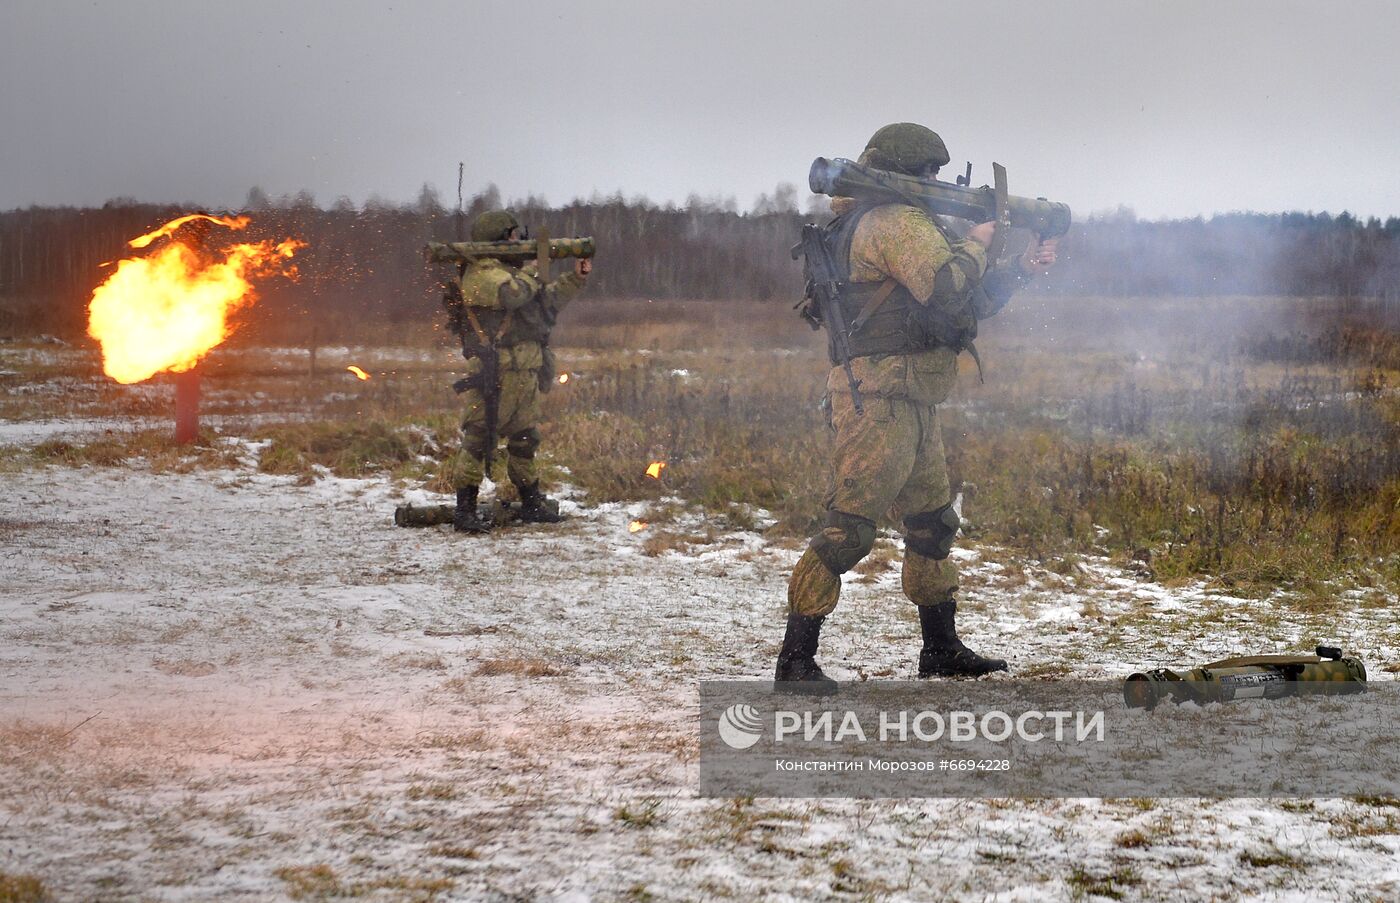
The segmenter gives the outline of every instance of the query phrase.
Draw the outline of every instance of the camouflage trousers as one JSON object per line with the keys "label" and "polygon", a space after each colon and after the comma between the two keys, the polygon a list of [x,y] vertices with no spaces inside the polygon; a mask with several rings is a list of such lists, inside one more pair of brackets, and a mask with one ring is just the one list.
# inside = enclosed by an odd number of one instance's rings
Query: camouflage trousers
{"label": "camouflage trousers", "polygon": [[486,407],[481,391],[473,388],[462,393],[461,398],[465,406],[462,428],[463,440],[459,452],[451,461],[449,477],[455,489],[478,486],[484,478],[484,459],[488,443],[494,444],[501,438],[507,439],[507,475],[517,487],[530,485],[538,481],[535,453],[540,440],[537,424],[540,417],[540,394],[538,384],[538,371],[533,369],[505,369],[500,372],[500,396],[496,436],[487,436]]}
{"label": "camouflage trousers", "polygon": [[[869,553],[875,539],[875,522],[893,508],[906,525],[906,550],[902,564],[902,590],[917,605],[938,605],[952,597],[958,586],[957,568],[947,557],[946,547],[930,553],[923,523],[950,502],[951,494],[937,405],[946,399],[956,377],[956,357],[948,348],[918,354],[856,359],[852,364],[862,387],[864,416],[856,414],[844,370],[834,368],[828,381],[832,426],[836,434],[833,486],[828,494],[826,527],[815,537],[795,567],[787,587],[790,612],[814,617],[831,613],[839,601],[842,574]],[[944,529],[946,544],[951,545],[952,534]],[[926,554],[913,550],[918,544]]]}

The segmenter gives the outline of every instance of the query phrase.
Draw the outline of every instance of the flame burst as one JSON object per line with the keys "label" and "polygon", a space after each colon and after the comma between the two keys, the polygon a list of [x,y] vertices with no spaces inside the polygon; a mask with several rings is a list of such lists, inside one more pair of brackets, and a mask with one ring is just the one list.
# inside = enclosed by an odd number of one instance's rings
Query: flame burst
{"label": "flame burst", "polygon": [[[282,265],[306,244],[292,239],[239,244],[223,249],[201,252],[174,240],[145,257],[122,259],[107,280],[95,289],[89,306],[89,334],[101,344],[105,373],[122,384],[140,382],[162,371],[184,372],[230,335],[229,317],[232,312],[257,300],[250,279],[278,273],[295,279],[296,268]],[[247,217],[218,217],[196,214],[175,219],[154,231],[128,242],[134,248],[144,248],[161,236],[169,236],[182,224],[199,218],[239,231],[248,225]]]}
{"label": "flame burst", "polygon": [[247,216],[231,217],[221,217],[204,214],[190,214],[171,221],[151,232],[129,241],[129,246],[135,249],[143,249],[149,245],[158,238],[171,235],[182,225],[197,220],[203,220],[227,227],[236,231],[246,228],[250,221]]}
{"label": "flame burst", "polygon": [[667,466],[666,462],[662,461],[651,462],[646,471],[646,476],[656,479],[660,479],[662,470]]}
{"label": "flame burst", "polygon": [[638,520],[634,520],[629,523],[628,527],[629,533],[636,533],[650,526],[646,522]]}
{"label": "flame burst", "polygon": [[561,373],[557,378],[557,382],[560,384],[567,384],[570,380],[570,375],[567,373]]}
{"label": "flame burst", "polygon": [[345,369],[354,375],[358,379],[362,381],[370,380],[370,374],[355,365],[349,365]]}

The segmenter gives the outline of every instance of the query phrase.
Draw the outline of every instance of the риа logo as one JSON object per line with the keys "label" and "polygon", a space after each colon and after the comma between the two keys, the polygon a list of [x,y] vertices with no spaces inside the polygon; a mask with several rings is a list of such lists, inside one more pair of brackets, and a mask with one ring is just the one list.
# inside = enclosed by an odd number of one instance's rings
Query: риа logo
{"label": "\u0440\u0438\u0430 logo", "polygon": [[731,748],[741,750],[750,748],[759,740],[761,733],[761,720],[757,709],[747,704],[734,704],[727,708],[721,715],[718,721],[718,729],[721,739]]}

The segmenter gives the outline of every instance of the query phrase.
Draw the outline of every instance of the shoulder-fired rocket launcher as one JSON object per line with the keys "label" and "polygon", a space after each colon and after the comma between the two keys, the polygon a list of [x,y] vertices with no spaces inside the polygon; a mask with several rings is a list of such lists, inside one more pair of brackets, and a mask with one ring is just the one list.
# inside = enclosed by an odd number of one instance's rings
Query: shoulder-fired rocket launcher
{"label": "shoulder-fired rocket launcher", "polygon": [[1359,658],[1344,657],[1341,648],[1318,646],[1315,655],[1265,655],[1230,658],[1182,672],[1160,669],[1130,675],[1124,685],[1124,698],[1128,707],[1151,708],[1168,697],[1178,702],[1224,702],[1255,698],[1269,699],[1292,695],[1355,693],[1365,691],[1366,672],[1364,664]]}
{"label": "shoulder-fired rocket launcher", "polygon": [[947,215],[978,222],[998,221],[1010,226],[1032,229],[1044,240],[1066,234],[1071,224],[1071,211],[1067,205],[1042,198],[1025,198],[1006,193],[1005,169],[995,164],[996,186],[969,187],[961,176],[958,183],[951,183],[932,178],[920,178],[870,167],[842,158],[831,159],[819,157],[813,162],[809,175],[809,187],[815,193],[834,196],[881,200],[912,204],[934,214]]}
{"label": "shoulder-fired rocket launcher", "polygon": [[[483,242],[429,242],[425,250],[428,260],[435,263],[466,263],[481,258],[494,258],[519,264],[538,259],[540,240],[531,239]],[[576,237],[572,238],[546,239],[549,259],[590,258],[595,255],[595,243],[593,237]]]}

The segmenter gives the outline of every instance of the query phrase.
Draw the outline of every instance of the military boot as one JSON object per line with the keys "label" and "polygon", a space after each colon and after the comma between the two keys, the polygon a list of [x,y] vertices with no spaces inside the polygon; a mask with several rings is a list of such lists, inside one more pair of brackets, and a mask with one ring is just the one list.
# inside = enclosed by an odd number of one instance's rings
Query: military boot
{"label": "military boot", "polygon": [[923,678],[938,676],[980,676],[993,672],[1007,670],[1007,663],[1003,660],[983,657],[969,649],[958,638],[955,627],[956,599],[933,606],[918,606],[922,630],[923,645],[919,660],[918,677]]}
{"label": "military boot", "polygon": [[825,674],[815,660],[820,630],[825,616],[812,617],[789,613],[785,636],[776,664],[774,690],[780,692],[799,693],[813,695],[830,695],[837,692],[838,683]]}
{"label": "military boot", "polygon": [[481,517],[477,506],[479,487],[471,486],[457,490],[456,505],[453,516],[453,529],[457,532],[477,534],[488,533],[492,527],[491,521]]}
{"label": "military boot", "polygon": [[550,499],[539,490],[539,481],[526,485],[517,485],[521,500],[520,519],[525,522],[538,523],[560,523],[566,518],[558,512],[558,503]]}

